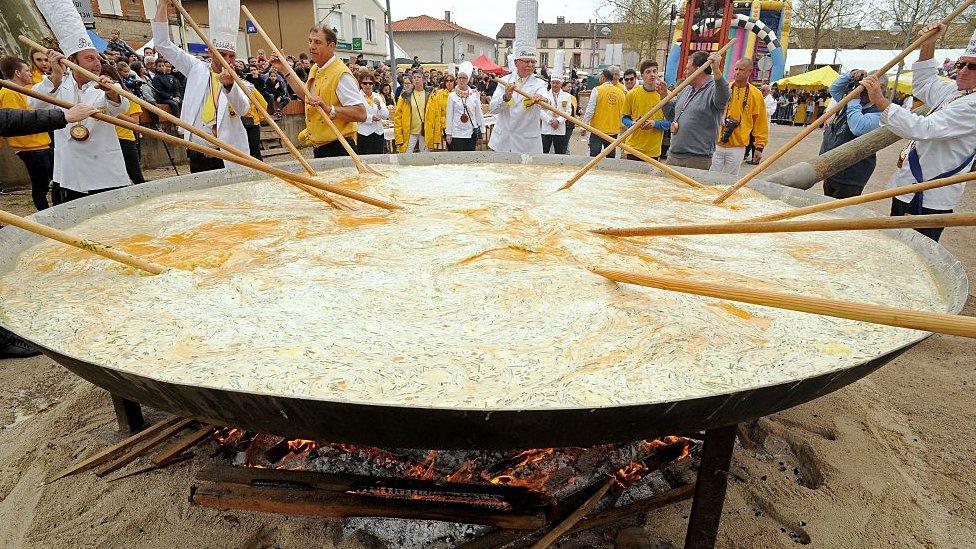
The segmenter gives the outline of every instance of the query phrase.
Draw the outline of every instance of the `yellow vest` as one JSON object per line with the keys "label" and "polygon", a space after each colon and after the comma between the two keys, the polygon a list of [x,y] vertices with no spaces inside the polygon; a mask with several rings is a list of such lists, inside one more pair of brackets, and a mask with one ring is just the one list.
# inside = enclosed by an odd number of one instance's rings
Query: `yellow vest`
{"label": "yellow vest", "polygon": [[[42,150],[48,148],[51,142],[49,134],[45,132],[23,136],[8,138],[8,142],[11,148],[17,151],[27,151]],[[0,90],[0,107],[5,108],[24,110],[30,110],[25,96],[7,88],[4,88]]]}
{"label": "yellow vest", "polygon": [[[351,74],[349,68],[340,60],[336,59],[325,68],[320,68],[316,65],[312,68],[307,85],[312,94],[322,99],[326,105],[342,105],[337,94],[337,90],[340,79],[343,74]],[[323,119],[318,109],[306,103],[307,136],[309,141],[316,146],[325,144],[338,140],[337,136]],[[357,123],[337,118],[333,120],[341,135],[352,138],[357,132]]]}
{"label": "yellow vest", "polygon": [[[627,94],[622,116],[629,116],[635,122],[654,107],[661,101],[661,95],[656,91],[646,91],[642,85],[638,85]],[[627,144],[653,157],[660,157],[664,134],[661,130],[655,129],[645,130],[637,129],[627,139]],[[663,112],[659,109],[649,120],[664,120]]]}
{"label": "yellow vest", "polygon": [[597,99],[591,123],[596,129],[608,134],[618,134],[620,131],[622,113],[626,99],[625,94],[617,87],[610,83],[606,83],[597,87]]}

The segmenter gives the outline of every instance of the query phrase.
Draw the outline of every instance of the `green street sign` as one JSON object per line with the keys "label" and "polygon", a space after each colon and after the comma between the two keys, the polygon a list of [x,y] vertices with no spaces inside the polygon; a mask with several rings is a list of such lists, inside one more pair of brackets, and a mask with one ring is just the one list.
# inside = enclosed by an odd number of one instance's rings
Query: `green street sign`
{"label": "green street sign", "polygon": [[352,49],[355,50],[360,50],[360,52],[363,48],[363,45],[362,38],[353,38],[352,43]]}
{"label": "green street sign", "polygon": [[338,41],[337,44],[337,49],[344,50],[351,50],[353,45],[349,42]]}

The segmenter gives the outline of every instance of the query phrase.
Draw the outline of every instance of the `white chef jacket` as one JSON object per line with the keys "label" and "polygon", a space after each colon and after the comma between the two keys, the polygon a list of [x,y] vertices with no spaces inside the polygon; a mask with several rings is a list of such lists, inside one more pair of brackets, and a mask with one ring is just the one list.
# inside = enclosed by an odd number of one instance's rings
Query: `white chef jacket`
{"label": "white chef jacket", "polygon": [[[566,133],[566,119],[544,108],[541,115],[542,119],[541,131],[542,135],[553,135],[564,136]],[[561,90],[555,96],[551,90],[546,95],[548,102],[558,110],[568,115],[572,115],[572,99],[570,94]],[[549,124],[554,117],[559,122],[559,126],[555,129]]]}
{"label": "white chef jacket", "polygon": [[[462,99],[457,90],[448,95],[447,110],[447,125],[445,133],[453,138],[466,139],[472,137],[473,127],[480,127],[484,136],[485,124],[478,90],[468,87],[468,98]],[[469,120],[465,122],[461,122],[461,117],[466,114],[465,107],[466,107]]]}
{"label": "white chef jacket", "polygon": [[[501,152],[543,153],[540,124],[542,107],[534,105],[526,109],[523,102],[524,97],[514,92],[512,100],[506,103],[503,99],[506,87],[500,82],[490,102],[490,111],[496,115],[494,129],[488,146],[494,151]],[[515,72],[503,78],[503,81],[518,84],[527,94],[545,96],[547,89],[546,82],[532,74],[522,83]]]}
{"label": "white chef jacket", "polygon": [[[61,187],[74,191],[83,192],[127,186],[130,182],[114,125],[90,117],[79,123],[89,129],[89,139],[82,141],[71,139],[70,128],[77,124],[69,124],[65,128],[54,131],[54,179]],[[45,93],[75,104],[82,103],[90,105],[111,116],[125,113],[129,107],[129,101],[123,96],[118,104],[108,100],[104,91],[98,88],[98,82],[91,81],[79,88],[70,71],[66,71],[57,90],[47,75],[33,89],[39,92]],[[29,104],[34,110],[60,108],[31,97]]]}
{"label": "white chef jacket", "polygon": [[[382,121],[390,118],[390,114],[384,98],[379,93],[372,92],[373,105],[363,99],[367,115],[366,122],[357,122],[357,131],[359,135],[368,136],[374,134],[384,134],[384,129]],[[381,121],[373,121],[373,115],[380,117]]]}
{"label": "white chef jacket", "polygon": [[[900,137],[914,140],[925,182],[931,180],[946,172],[957,168],[976,151],[976,92],[966,95],[958,90],[955,82],[938,79],[938,62],[934,59],[916,62],[913,66],[913,95],[937,110],[926,117],[915,115],[908,109],[892,104],[881,114],[881,126],[886,127]],[[923,207],[932,209],[953,210],[965,190],[965,182],[954,185],[923,191]],[[917,183],[907,160],[902,168],[894,173],[888,184],[889,188]],[[904,202],[911,202],[913,194],[895,197]],[[966,166],[961,172],[969,172],[972,166]]]}
{"label": "white chef jacket", "polygon": [[[182,50],[170,40],[167,22],[153,22],[152,27],[155,50],[186,76],[186,85],[180,115],[181,120],[200,129],[210,134],[211,128],[202,121],[203,102],[207,99],[210,84],[211,65]],[[249,150],[247,135],[240,117],[250,110],[250,102],[246,93],[235,83],[230,92],[220,84],[217,108],[217,138],[245,152]],[[181,133],[185,139],[212,148],[210,143],[192,134],[187,130],[180,128]],[[229,112],[228,105],[232,107],[234,113]]]}

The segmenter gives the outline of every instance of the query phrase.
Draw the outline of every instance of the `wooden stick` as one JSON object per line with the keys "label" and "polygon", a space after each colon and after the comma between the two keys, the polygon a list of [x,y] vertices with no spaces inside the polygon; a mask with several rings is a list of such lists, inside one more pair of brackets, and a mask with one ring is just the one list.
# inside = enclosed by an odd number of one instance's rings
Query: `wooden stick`
{"label": "wooden stick", "polygon": [[159,432],[180,422],[181,418],[173,415],[164,420],[103,450],[49,479],[44,483],[48,484],[65,477],[84,472],[96,467],[110,460],[135,444],[154,436]]}
{"label": "wooden stick", "polygon": [[531,549],[546,549],[583,519],[603,498],[614,484],[615,479],[611,476],[596,492],[584,501],[582,505],[547,533],[538,541],[531,546]]}
{"label": "wooden stick", "polygon": [[592,268],[594,273],[614,281],[684,293],[783,309],[904,328],[976,338],[976,318],[950,314],[911,310],[867,303],[851,302],[811,296],[801,296],[784,293],[750,289],[725,284],[697,282],[688,280],[632,273],[612,269]]}
{"label": "wooden stick", "polygon": [[[695,188],[704,189],[704,185],[669,166],[651,157],[642,151],[623,142],[620,146],[626,152],[635,156],[658,169]],[[614,138],[577,118],[558,109],[544,102],[539,102],[540,107],[562,117],[578,126],[583,128],[609,143],[613,142]],[[519,86],[513,86],[515,92],[527,99],[532,99],[532,96]],[[512,84],[500,78],[494,78],[495,82],[501,85],[507,86]]]}
{"label": "wooden stick", "polygon": [[47,226],[5,211],[0,211],[0,223],[14,226],[27,231],[80,249],[146,272],[157,276],[170,268],[153,262],[127,253],[96,241],[79,237],[67,232]]}
{"label": "wooden stick", "polygon": [[[274,43],[246,6],[242,4],[241,9],[247,18],[251,21],[258,33],[265,41],[273,51],[287,71],[300,85],[300,89],[306,101],[313,96],[304,82],[300,79],[292,66],[288,64],[287,58]],[[348,155],[352,158],[360,173],[370,173],[376,175],[383,175],[367,165],[356,152],[340,132],[332,119],[321,105],[315,105],[322,118],[335,134]]]}
{"label": "wooden stick", "polygon": [[773,221],[798,217],[814,213],[829,211],[841,208],[914,193],[969,181],[976,180],[976,172],[967,172],[946,178],[937,179],[927,182],[898,187],[843,199],[833,200],[818,204],[752,218],[745,220],[747,222]]}
{"label": "wooden stick", "polygon": [[626,237],[637,236],[696,235],[709,235],[761,233],[836,231],[882,229],[907,229],[964,226],[976,226],[976,214],[937,214],[934,215],[814,220],[767,222],[741,222],[710,224],[696,224],[669,226],[653,226],[626,228],[611,228],[592,230],[597,234]]}
{"label": "wooden stick", "polygon": [[175,459],[188,450],[214,434],[216,428],[211,425],[205,425],[196,431],[183,437],[166,447],[159,453],[153,456],[151,461],[157,466],[165,464]]}
{"label": "wooden stick", "polygon": [[[629,128],[621,134],[595,157],[564,184],[559,190],[568,189],[589,171],[610,154],[635,131],[654,114],[660,110],[673,99],[686,87],[709,67],[711,66],[711,62],[706,62],[676,86],[674,90],[640,118]],[[715,53],[722,55],[736,42],[729,41]]]}
{"label": "wooden stick", "polygon": [[[162,119],[180,127],[208,142],[239,157],[250,157],[250,154],[222,141],[212,134],[185,122],[179,118],[132,93],[117,83],[113,83],[112,87],[116,92],[155,114]],[[338,208],[339,204],[326,195],[317,190],[302,184],[291,181],[285,181],[305,192]],[[99,81],[99,76],[66,58],[61,59],[63,65],[94,81]],[[50,50],[42,45],[22,35],[18,39],[29,47],[47,54]]]}
{"label": "wooden stick", "polygon": [[176,423],[162,430],[156,435],[141,442],[133,446],[126,452],[113,461],[111,461],[101,466],[95,473],[98,477],[103,477],[127,465],[153,448],[164,442],[196,421],[192,419],[182,419]]}
{"label": "wooden stick", "polygon": [[242,79],[237,75],[236,71],[217,50],[208,36],[197,24],[184,8],[179,0],[168,0],[196,33],[207,47],[211,54],[232,77],[234,81],[246,94],[261,116],[265,119],[278,135],[282,142],[295,158],[303,167],[309,175],[316,175],[315,171],[304,157],[257,99],[257,90],[246,87]]}
{"label": "wooden stick", "polygon": [[[741,188],[747,184],[790,150],[807,136],[821,126],[827,120],[846,106],[852,100],[859,97],[865,88],[860,84],[793,138],[785,145],[777,150],[771,155],[763,158],[760,164],[740,179],[713,202],[719,205]],[[938,29],[933,29],[918,38],[900,53],[882,67],[872,74],[880,78],[929,38]],[[947,27],[950,22],[974,4],[975,0],[964,0],[945,18],[940,22]]]}
{"label": "wooden stick", "polygon": [[[215,149],[126,121],[100,113],[92,114],[92,118],[137,132],[179,146],[254,169],[285,180],[297,182],[365,203],[389,210],[402,209],[399,205],[388,201],[373,197],[332,184],[323,182],[304,174],[297,174],[274,167],[250,157],[238,157],[226,151]],[[69,110],[74,105],[65,100],[24,87],[9,81],[0,79],[0,87],[7,87],[17,92]]]}

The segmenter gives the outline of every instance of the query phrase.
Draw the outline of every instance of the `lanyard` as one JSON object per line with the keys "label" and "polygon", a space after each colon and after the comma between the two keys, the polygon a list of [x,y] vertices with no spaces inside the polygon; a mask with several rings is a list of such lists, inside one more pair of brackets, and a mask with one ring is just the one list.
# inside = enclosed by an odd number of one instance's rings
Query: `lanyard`
{"label": "lanyard", "polygon": [[[744,89],[742,105],[740,112],[739,121],[741,121],[741,119],[744,115],[748,104],[749,92],[749,84],[747,83]],[[725,118],[730,118],[730,109],[733,102],[730,100],[726,108]],[[732,86],[733,100],[737,86]]]}
{"label": "lanyard", "polygon": [[710,86],[714,81],[714,79],[709,79],[702,87],[697,90],[691,92],[688,98],[680,109],[676,115],[674,122],[678,122],[678,121],[693,99]]}

